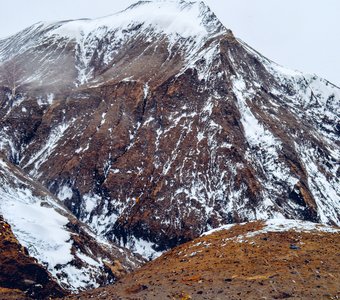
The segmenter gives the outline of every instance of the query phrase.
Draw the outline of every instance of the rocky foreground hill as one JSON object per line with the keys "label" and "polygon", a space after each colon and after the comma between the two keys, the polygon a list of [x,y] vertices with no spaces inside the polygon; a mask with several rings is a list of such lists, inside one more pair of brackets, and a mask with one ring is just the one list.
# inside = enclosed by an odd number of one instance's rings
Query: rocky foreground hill
{"label": "rocky foreground hill", "polygon": [[340,295],[340,259],[339,255],[340,229],[316,225],[312,223],[297,221],[271,220],[266,222],[252,222],[240,225],[222,227],[216,231],[209,232],[199,238],[175,248],[133,273],[126,276],[115,285],[80,294],[66,299],[151,299],[214,299],[218,300],[263,299],[338,299]]}
{"label": "rocky foreground hill", "polygon": [[87,19],[49,23],[38,23],[8,38],[0,40],[0,213],[10,225],[19,242],[49,271],[60,286],[68,291],[78,291],[110,283],[118,279],[117,273],[129,272],[142,264],[144,258],[151,259],[176,246],[199,237],[204,232],[227,224],[272,219],[293,219],[340,226],[339,142],[340,88],[319,76],[286,69],[269,60],[233,35],[204,3],[172,0],[160,1],[139,1],[118,14],[92,20]]}

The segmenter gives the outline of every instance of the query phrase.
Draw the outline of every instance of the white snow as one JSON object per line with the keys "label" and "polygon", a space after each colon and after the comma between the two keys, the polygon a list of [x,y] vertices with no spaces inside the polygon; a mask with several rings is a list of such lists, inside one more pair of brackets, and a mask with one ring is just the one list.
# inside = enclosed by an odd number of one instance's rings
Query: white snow
{"label": "white snow", "polygon": [[210,235],[219,231],[226,230],[228,230],[237,225],[241,225],[246,223],[241,223],[239,224],[229,224],[221,226],[222,227],[215,228],[206,232],[201,235],[201,236],[205,236]]}
{"label": "white snow", "polygon": [[[74,40],[76,43],[76,50],[75,55],[77,63],[78,76],[76,85],[90,82],[93,77],[93,68],[90,63],[100,40],[109,38],[110,42],[102,52],[104,64],[108,65],[121,46],[132,37],[137,36],[143,33],[147,41],[166,38],[168,45],[169,58],[171,57],[174,44],[180,45],[179,50],[185,53],[184,57],[189,57],[193,56],[206,40],[225,32],[224,27],[203,2],[171,1],[155,1],[143,1],[121,12],[105,17],[92,20],[77,20],[57,23],[52,26],[46,35],[47,39],[53,38],[60,42],[60,37],[69,40]],[[212,57],[212,54],[206,54],[207,58]],[[131,76],[126,80],[132,80]]]}
{"label": "white snow", "polygon": [[[15,177],[6,180],[7,177],[0,178],[0,212],[12,226],[13,232],[17,237],[21,244],[28,248],[30,253],[33,257],[37,258],[40,263],[47,266],[48,270],[55,276],[58,272],[54,269],[57,264],[65,264],[72,260],[70,235],[64,226],[68,223],[68,219],[55,210],[57,209],[62,210],[61,206],[57,206],[47,195],[42,198],[33,195],[31,190],[23,187],[19,188],[20,182]],[[13,179],[16,183],[17,187],[12,187],[8,181]],[[8,173],[0,169],[3,176]]]}
{"label": "white snow", "polygon": [[197,36],[207,36],[208,30],[201,22],[201,18],[202,8],[200,3],[181,3],[178,1],[153,1],[151,2],[145,2],[139,5],[110,16],[93,20],[79,20],[67,22],[63,24],[58,28],[51,32],[50,35],[58,35],[71,38],[80,41],[84,36],[88,36],[92,31],[100,29],[104,31],[108,28],[112,29],[128,28],[133,24],[142,24],[143,28],[153,27],[157,30],[170,36],[174,34],[186,38]]}
{"label": "white snow", "polygon": [[127,247],[133,251],[141,255],[145,258],[149,260],[151,260],[155,259],[164,253],[153,249],[154,244],[150,242],[146,241],[142,239],[138,239],[134,237],[129,241],[128,242]]}
{"label": "white snow", "polygon": [[[337,124],[340,112],[340,89],[328,81],[319,77],[314,74],[307,74],[295,70],[291,70],[279,65],[274,62],[267,59],[262,56],[239,39],[239,42],[243,45],[244,49],[261,61],[263,65],[267,70],[276,80],[279,83],[271,86],[271,92],[285,101],[292,113],[299,113],[299,117],[308,119],[313,123],[315,128],[324,140],[331,142],[338,139],[338,135],[335,127],[328,126],[328,130],[324,130],[327,125],[325,121],[325,117],[334,124]],[[288,87],[294,94],[288,95],[285,87]]]}
{"label": "white snow", "polygon": [[14,233],[22,244],[29,249],[30,254],[35,257],[44,265],[48,266],[49,271],[53,274],[56,273],[54,269],[57,264],[65,264],[72,260],[71,249],[70,235],[64,227],[68,222],[67,218],[62,216],[52,208],[41,206],[41,203],[37,202],[29,190],[17,190],[16,193],[12,192],[6,196],[2,194],[2,202],[0,205],[1,211],[12,226]]}
{"label": "white snow", "polygon": [[150,88],[148,84],[145,84],[143,88],[144,95],[144,99],[146,99],[149,93]]}
{"label": "white snow", "polygon": [[35,176],[38,175],[40,166],[44,163],[53,152],[55,147],[56,147],[60,139],[63,138],[64,134],[69,127],[71,123],[62,123],[57,126],[51,130],[50,134],[47,141],[43,147],[33,155],[29,161],[24,167],[24,168],[34,164],[34,167],[31,173],[31,175]]}
{"label": "white snow", "polygon": [[106,120],[105,118],[107,113],[102,113],[102,119],[100,125],[101,126],[105,124]]}
{"label": "white snow", "polygon": [[3,127],[2,130],[0,128],[0,150],[8,153],[10,153],[11,157],[18,159],[19,159],[19,152],[8,131],[8,127]]}
{"label": "white snow", "polygon": [[84,205],[83,210],[86,214],[90,214],[96,207],[101,199],[101,197],[97,195],[90,193],[88,194],[83,195],[83,201],[84,199],[83,207]]}
{"label": "white snow", "polygon": [[47,103],[51,105],[54,99],[54,95],[55,94],[52,93],[48,94],[47,99]]}
{"label": "white snow", "polygon": [[[311,191],[315,200],[317,207],[318,214],[322,223],[326,223],[333,222],[336,224],[340,225],[338,217],[340,213],[340,187],[338,178],[335,178],[335,180],[327,179],[325,175],[322,173],[318,167],[317,159],[317,155],[313,150],[311,146],[305,145],[300,145],[296,144],[296,148],[297,148],[301,156],[301,158],[307,172],[308,178],[308,184]],[[337,153],[333,153],[335,154],[335,161],[339,161],[340,157]]]}
{"label": "white snow", "polygon": [[266,226],[264,229],[267,232],[279,232],[291,230],[301,232],[315,231],[336,233],[340,232],[340,228],[328,226],[323,224],[321,224],[305,221],[298,220],[282,219],[272,219],[265,222]]}
{"label": "white snow", "polygon": [[274,150],[275,147],[280,147],[278,142],[270,131],[264,128],[264,127],[257,119],[251,111],[247,104],[246,99],[247,97],[251,96],[252,90],[247,88],[245,82],[241,79],[241,75],[237,78],[234,78],[233,84],[234,86],[234,91],[237,97],[238,102],[241,115],[241,119],[246,137],[249,143],[254,146],[263,144],[262,145],[268,149]]}
{"label": "white snow", "polygon": [[57,197],[62,201],[66,200],[67,199],[71,199],[73,195],[73,191],[72,190],[69,186],[65,185],[63,186],[59,189],[59,191]]}
{"label": "white snow", "polygon": [[84,262],[91,266],[94,266],[99,267],[102,265],[99,262],[88,256],[83,253],[82,253],[78,251],[76,254],[76,256],[82,260]]}
{"label": "white snow", "polygon": [[201,142],[205,137],[203,132],[198,132],[197,137],[198,142]]}
{"label": "white snow", "polygon": [[63,268],[63,270],[67,276],[66,278],[61,278],[59,281],[64,284],[70,286],[72,292],[78,292],[79,290],[83,290],[89,287],[90,286],[93,288],[98,288],[99,284],[95,282],[95,271],[90,267],[89,266],[87,270],[81,269],[79,269],[74,266],[70,265],[68,265]]}
{"label": "white snow", "polygon": [[[272,232],[284,232],[288,231],[305,232],[321,232],[336,233],[340,233],[340,228],[336,227],[328,226],[323,224],[315,223],[307,221],[287,219],[281,218],[274,219],[269,219],[264,222],[264,227],[257,231],[252,231],[235,237],[230,239],[237,241],[242,242],[247,238],[251,238],[260,234]],[[222,230],[229,230],[235,226],[240,225],[242,226],[248,223],[241,223],[239,224],[230,224],[222,226],[204,233],[200,236],[207,236],[215,233]]]}
{"label": "white snow", "polygon": [[280,181],[290,185],[291,190],[299,180],[291,174],[291,169],[279,159],[279,152],[282,148],[281,143],[273,134],[270,129],[261,124],[252,111],[248,102],[251,102],[254,95],[254,91],[252,87],[247,87],[241,75],[233,77],[233,90],[237,98],[242,123],[245,136],[249,145],[246,155],[250,163],[261,170],[266,178],[266,180],[258,179],[265,188],[263,192],[263,201],[262,206],[257,211],[255,217],[257,219],[266,219],[271,215],[268,215],[268,211],[273,211],[269,208],[276,206],[273,198],[273,194],[281,191]]}

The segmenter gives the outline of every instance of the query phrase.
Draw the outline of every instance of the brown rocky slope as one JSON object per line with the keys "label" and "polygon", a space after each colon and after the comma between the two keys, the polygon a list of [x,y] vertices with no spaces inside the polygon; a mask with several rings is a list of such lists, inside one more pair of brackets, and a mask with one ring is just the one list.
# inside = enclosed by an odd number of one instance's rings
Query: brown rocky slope
{"label": "brown rocky slope", "polygon": [[73,296],[66,299],[127,299],[131,300],[154,299],[221,299],[239,300],[244,299],[340,299],[340,256],[339,252],[340,238],[340,229],[330,229],[300,222],[278,223],[270,222],[255,222],[231,226],[224,230],[216,231],[175,248],[131,274],[128,275],[114,285]]}

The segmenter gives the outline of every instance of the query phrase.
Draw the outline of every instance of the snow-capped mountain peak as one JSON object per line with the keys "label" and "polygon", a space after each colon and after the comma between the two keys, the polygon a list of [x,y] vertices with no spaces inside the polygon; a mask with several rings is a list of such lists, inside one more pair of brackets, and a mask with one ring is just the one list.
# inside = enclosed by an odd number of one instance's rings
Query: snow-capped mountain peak
{"label": "snow-capped mountain peak", "polygon": [[[0,41],[0,61],[19,55],[23,57],[22,63],[23,67],[28,73],[25,82],[36,85],[63,85],[72,80],[74,85],[80,85],[90,82],[96,74],[108,69],[126,48],[131,46],[131,41],[135,39],[139,46],[143,43],[155,47],[161,43],[166,43],[169,56],[178,51],[184,59],[192,56],[209,40],[218,35],[226,34],[227,30],[210,9],[202,2],[177,1],[167,0],[165,1],[141,1],[118,13],[97,19],[84,19],[58,22],[54,23],[38,23],[12,37]],[[60,70],[54,73],[48,65],[52,62],[60,66],[73,64],[76,69]],[[24,58],[26,52],[32,52],[37,55],[33,61],[27,62]],[[50,50],[46,53],[45,45],[50,45]]]}
{"label": "snow-capped mountain peak", "polygon": [[163,0],[161,1],[141,1],[118,13],[104,17],[92,20],[88,19],[69,21],[58,24],[55,29],[51,30],[48,34],[50,36],[59,36],[74,39],[80,42],[92,35],[99,37],[108,32],[113,32],[120,33],[115,37],[123,39],[128,30],[149,31],[149,34],[161,34],[165,35],[170,39],[176,39],[181,38],[185,39],[192,38],[196,39],[198,43],[216,34],[225,32],[225,28],[207,6],[202,2],[175,1],[169,0]]}

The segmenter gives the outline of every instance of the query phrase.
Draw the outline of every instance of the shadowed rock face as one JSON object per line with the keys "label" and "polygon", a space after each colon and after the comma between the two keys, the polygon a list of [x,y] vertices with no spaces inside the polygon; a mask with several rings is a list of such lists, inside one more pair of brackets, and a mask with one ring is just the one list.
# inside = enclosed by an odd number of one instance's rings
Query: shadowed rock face
{"label": "shadowed rock face", "polygon": [[[128,25],[114,27],[109,18],[104,31],[92,24],[91,31],[84,31],[81,40],[70,37],[63,28],[73,23],[61,23],[34,29],[35,45],[11,57],[2,56],[2,60],[31,61],[42,54],[51,56],[35,72],[42,80],[28,80],[11,105],[5,87],[1,93],[1,148],[7,156],[62,200],[77,217],[88,224],[100,234],[124,244],[142,253],[139,246],[147,244],[157,250],[163,250],[192,239],[208,229],[229,223],[275,217],[294,218],[338,225],[340,221],[338,169],[339,151],[339,127],[336,119],[339,114],[340,90],[329,82],[315,76],[287,70],[270,61],[233,36],[203,4],[181,4],[175,8],[180,12],[198,12],[197,21],[206,33],[177,33],[135,20]],[[3,52],[19,38],[22,42],[31,34],[29,30],[0,43]],[[52,60],[52,51],[57,45],[63,49],[62,56]],[[44,72],[46,68],[58,82],[53,84]],[[121,14],[152,4],[145,2]],[[59,61],[60,57],[68,57],[68,63]]]}

